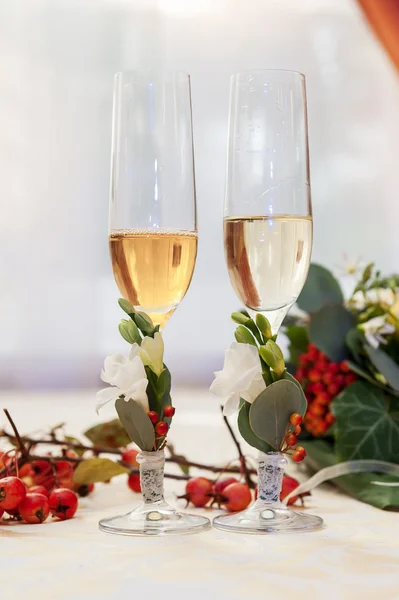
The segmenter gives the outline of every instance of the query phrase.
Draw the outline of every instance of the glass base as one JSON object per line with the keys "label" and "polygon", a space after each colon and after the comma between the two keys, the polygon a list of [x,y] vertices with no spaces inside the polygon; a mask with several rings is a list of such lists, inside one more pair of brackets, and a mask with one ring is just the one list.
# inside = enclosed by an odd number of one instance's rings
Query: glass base
{"label": "glass base", "polygon": [[210,519],[202,516],[182,513],[179,512],[164,501],[160,501],[151,504],[143,503],[131,512],[120,516],[104,519],[99,522],[99,527],[102,531],[113,534],[132,536],[154,536],[176,534],[187,534],[200,532],[209,529],[211,525]]}
{"label": "glass base", "polygon": [[289,533],[317,531],[323,527],[323,520],[319,517],[298,512],[293,511],[280,505],[268,505],[262,502],[255,502],[251,507],[244,511],[237,513],[225,515],[220,515],[213,520],[213,524],[215,528],[231,532],[259,534]]}

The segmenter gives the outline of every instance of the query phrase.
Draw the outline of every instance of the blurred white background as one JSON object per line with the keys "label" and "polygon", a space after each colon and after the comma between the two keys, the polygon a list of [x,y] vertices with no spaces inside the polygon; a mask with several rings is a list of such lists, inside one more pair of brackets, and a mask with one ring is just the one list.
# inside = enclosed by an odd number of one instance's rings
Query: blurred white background
{"label": "blurred white background", "polygon": [[126,347],[117,330],[120,314],[108,255],[107,238],[108,195],[113,73],[121,69],[160,67],[185,70],[192,75],[193,106],[200,242],[197,266],[189,293],[165,329],[166,359],[177,383],[209,384],[214,370],[221,367],[225,347],[231,343],[233,328],[228,315],[240,306],[229,285],[222,249],[222,212],[230,73],[245,68],[283,68],[299,70],[307,75],[311,159],[315,228],[313,260],[332,266],[342,263],[344,251],[354,258],[375,259],[382,270],[399,270],[399,204],[397,200],[399,141],[399,81],[396,73],[353,0],[142,0],[0,0],[0,199],[0,388],[84,387],[96,385],[104,355]]}

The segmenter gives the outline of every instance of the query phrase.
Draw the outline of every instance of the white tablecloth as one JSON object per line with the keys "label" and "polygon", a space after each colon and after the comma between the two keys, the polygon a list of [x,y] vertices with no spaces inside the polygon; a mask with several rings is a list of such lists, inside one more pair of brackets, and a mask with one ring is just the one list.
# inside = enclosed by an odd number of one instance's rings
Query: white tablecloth
{"label": "white tablecloth", "polygon": [[[106,535],[96,527],[100,518],[126,512],[141,499],[128,490],[124,476],[108,485],[98,484],[90,497],[81,499],[76,518],[65,522],[50,522],[40,525],[0,526],[1,569],[0,600],[34,599],[41,600],[115,600],[121,598],[147,600],[162,598],[181,600],[246,600],[250,598],[341,600],[399,600],[399,514],[381,511],[351,499],[327,486],[317,489],[307,501],[307,510],[324,518],[326,526],[321,532],[278,536],[252,536],[229,534],[214,530],[195,535],[145,539]],[[221,420],[217,403],[207,392],[198,390],[179,390],[173,393],[177,411],[170,439],[175,443],[176,449],[194,460],[222,464],[235,456],[235,449]],[[2,393],[2,407],[8,407],[21,432],[25,434],[66,420],[70,434],[77,434],[99,420],[94,412],[94,393],[77,392],[65,394],[28,394]],[[185,483],[167,480],[166,485],[167,500],[176,502],[175,493],[181,493]],[[219,513],[214,510],[200,511],[212,517]],[[102,416],[107,419],[112,411]]]}

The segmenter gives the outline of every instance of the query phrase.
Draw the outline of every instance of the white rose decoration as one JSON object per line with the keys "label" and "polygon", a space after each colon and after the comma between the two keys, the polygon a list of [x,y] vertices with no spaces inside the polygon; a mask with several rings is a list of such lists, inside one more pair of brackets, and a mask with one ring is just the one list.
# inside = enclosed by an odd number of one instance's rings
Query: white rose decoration
{"label": "white rose decoration", "polygon": [[215,378],[209,390],[216,395],[224,399],[224,413],[227,417],[239,409],[240,397],[251,404],[255,399],[266,387],[262,374],[261,364],[257,348],[253,345],[234,342],[229,349],[225,350],[225,357],[223,370],[214,373]]}
{"label": "white rose decoration", "polygon": [[123,395],[126,401],[132,399],[142,406],[146,413],[149,409],[148,399],[146,392],[148,381],[143,363],[140,357],[140,348],[137,344],[133,344],[130,353],[128,357],[120,354],[114,354],[107,357],[104,363],[104,368],[101,373],[101,379],[112,386],[105,388],[97,393],[96,397],[97,403],[96,408],[97,412],[107,403]]}
{"label": "white rose decoration", "polygon": [[159,376],[163,369],[163,364],[164,344],[162,336],[159,332],[155,333],[154,338],[147,336],[142,341],[140,349],[140,356],[142,361],[145,366],[149,366],[154,373]]}

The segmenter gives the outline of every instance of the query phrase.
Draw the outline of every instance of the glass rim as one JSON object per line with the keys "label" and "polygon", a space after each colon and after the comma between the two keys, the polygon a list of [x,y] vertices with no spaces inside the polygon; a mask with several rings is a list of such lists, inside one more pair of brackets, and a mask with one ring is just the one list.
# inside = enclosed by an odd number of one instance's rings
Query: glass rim
{"label": "glass rim", "polygon": [[252,74],[255,76],[259,76],[268,74],[276,76],[276,75],[280,74],[288,76],[289,75],[297,77],[305,82],[306,76],[303,72],[295,70],[287,69],[279,69],[272,68],[268,69],[244,69],[236,72],[231,75],[231,81],[239,81],[241,77],[248,76]]}
{"label": "glass rim", "polygon": [[156,81],[169,82],[176,81],[185,82],[190,81],[190,73],[180,70],[173,70],[158,68],[160,69],[150,69],[138,68],[136,69],[130,69],[116,72],[114,76],[115,81],[125,78],[134,81],[145,81],[150,84],[151,80]]}

